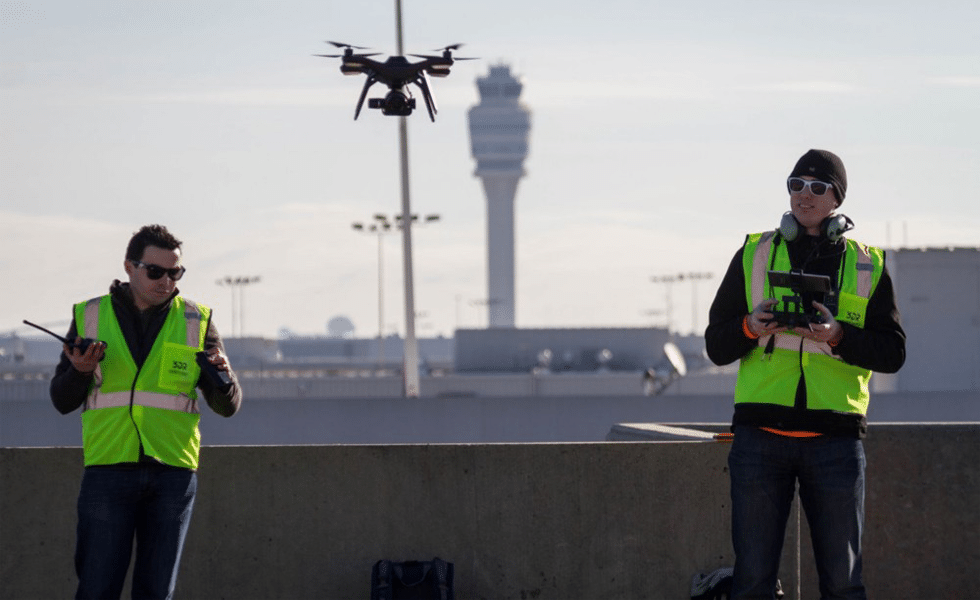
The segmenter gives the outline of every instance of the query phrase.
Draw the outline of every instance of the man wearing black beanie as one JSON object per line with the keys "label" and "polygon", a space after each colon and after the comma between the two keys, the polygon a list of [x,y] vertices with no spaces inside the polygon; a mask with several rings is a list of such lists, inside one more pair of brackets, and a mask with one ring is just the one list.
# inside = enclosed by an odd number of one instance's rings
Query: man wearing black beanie
{"label": "man wearing black beanie", "polygon": [[838,156],[828,151],[811,149],[798,160],[790,176],[800,178],[808,176],[832,185],[832,189],[837,200],[838,208],[843,201],[846,193],[847,183],[846,172],[842,161]]}
{"label": "man wearing black beanie", "polygon": [[777,229],[748,235],[731,262],[712,304],[705,336],[708,357],[719,366],[740,360],[732,428],[734,438],[729,457],[732,505],[732,538],[736,556],[731,598],[774,598],[785,527],[797,485],[810,528],[822,598],[866,598],[862,577],[862,534],[864,518],[865,458],[862,440],[866,434],[871,372],[895,373],[905,361],[905,340],[883,251],[843,237],[853,223],[836,212],[846,196],[847,178],[842,159],[827,150],[810,150],[799,159],[787,179],[790,206]]}

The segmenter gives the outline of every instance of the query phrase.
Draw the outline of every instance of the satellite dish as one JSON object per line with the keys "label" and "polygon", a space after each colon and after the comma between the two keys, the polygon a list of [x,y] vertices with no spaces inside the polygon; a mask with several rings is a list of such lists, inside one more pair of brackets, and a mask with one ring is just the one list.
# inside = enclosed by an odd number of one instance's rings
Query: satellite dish
{"label": "satellite dish", "polygon": [[599,366],[597,370],[605,372],[605,371],[609,371],[609,366],[613,358],[613,354],[611,350],[607,348],[604,348],[596,353],[596,360]]}
{"label": "satellite dish", "polygon": [[687,375],[686,363],[680,350],[675,344],[668,342],[663,346],[664,358],[659,363],[645,372],[643,378],[643,388],[645,395],[652,396],[659,395],[675,380]]}
{"label": "satellite dish", "polygon": [[341,315],[331,318],[327,325],[327,332],[329,337],[334,338],[349,338],[353,337],[355,327],[352,321],[346,316]]}
{"label": "satellite dish", "polygon": [[545,348],[537,354],[537,365],[532,369],[532,373],[537,374],[542,374],[549,373],[553,358],[553,352],[549,349]]}
{"label": "satellite dish", "polygon": [[687,367],[682,353],[678,347],[672,342],[666,342],[663,349],[667,360],[678,376],[682,377],[687,375]]}

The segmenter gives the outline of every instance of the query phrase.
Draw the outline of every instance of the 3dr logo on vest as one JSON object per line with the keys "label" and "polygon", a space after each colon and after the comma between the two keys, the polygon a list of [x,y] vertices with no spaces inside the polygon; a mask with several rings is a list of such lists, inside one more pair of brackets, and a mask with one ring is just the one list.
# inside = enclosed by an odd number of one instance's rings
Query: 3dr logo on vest
{"label": "3dr logo on vest", "polygon": [[861,318],[861,314],[857,312],[853,311],[847,311],[847,318],[852,321],[856,321],[860,319]]}
{"label": "3dr logo on vest", "polygon": [[197,349],[182,344],[169,342],[164,344],[163,351],[159,360],[159,378],[158,382],[161,387],[168,390],[180,392],[185,392],[192,387],[198,377],[199,371],[193,361],[194,353]]}

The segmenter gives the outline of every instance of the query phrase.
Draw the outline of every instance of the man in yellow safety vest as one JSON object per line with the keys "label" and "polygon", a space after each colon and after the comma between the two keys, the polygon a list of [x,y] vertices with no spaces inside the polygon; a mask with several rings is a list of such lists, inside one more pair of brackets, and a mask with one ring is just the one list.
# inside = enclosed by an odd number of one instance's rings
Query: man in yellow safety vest
{"label": "man in yellow safety vest", "polygon": [[79,495],[75,564],[79,582],[76,599],[119,598],[130,562],[132,546],[136,539],[136,558],[132,581],[134,598],[172,598],[178,566],[195,499],[200,442],[198,388],[213,411],[228,418],[237,412],[241,403],[241,388],[225,354],[223,343],[211,319],[211,308],[180,296],[175,284],[186,271],[181,264],[181,243],[164,226],[152,225],[141,228],[130,240],[123,265],[130,281],[114,281],[108,294],[75,305],[66,343],[50,388],[53,405],[64,415],[81,407],[85,468]]}
{"label": "man in yellow safety vest", "polygon": [[862,534],[864,519],[865,458],[862,440],[866,434],[871,372],[895,373],[905,361],[905,337],[883,251],[843,237],[854,224],[837,211],[846,195],[847,177],[841,158],[826,150],[810,150],[798,160],[787,181],[790,205],[777,230],[749,235],[731,262],[712,304],[705,336],[708,357],[719,366],[740,360],[735,396],[733,443],[728,459],[731,482],[733,543],[736,557],[731,598],[774,598],[785,527],[797,485],[811,533],[822,598],[866,598],[862,577]]}

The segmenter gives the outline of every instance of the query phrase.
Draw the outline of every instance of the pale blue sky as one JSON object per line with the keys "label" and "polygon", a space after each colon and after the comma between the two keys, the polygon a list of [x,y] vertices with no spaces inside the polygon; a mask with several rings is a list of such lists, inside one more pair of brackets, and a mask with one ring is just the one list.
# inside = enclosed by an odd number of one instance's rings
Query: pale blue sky
{"label": "pale blue sky", "polygon": [[[617,0],[574,7],[559,1],[462,3],[445,0],[405,0],[405,51],[423,53],[451,43],[466,42],[461,54],[483,59],[458,63],[449,78],[432,82],[441,112],[433,125],[422,112],[409,119],[413,209],[442,215],[442,222],[416,231],[415,266],[420,335],[434,335],[486,323],[477,302],[485,297],[485,201],[469,155],[466,110],[478,100],[474,80],[496,62],[506,62],[525,82],[524,102],[532,111],[531,152],[517,198],[517,320],[519,326],[631,326],[663,323],[664,293],[649,276],[692,271],[712,271],[717,279],[699,284],[696,320],[689,284],[673,289],[674,325],[681,332],[703,327],[716,284],[745,233],[773,227],[788,204],[783,181],[797,158],[811,146],[836,151],[847,165],[850,186],[843,210],[858,224],[853,237],[881,246],[980,246],[980,193],[975,183],[980,163],[980,49],[975,30],[980,10],[974,1],[903,2],[681,1],[663,3]],[[395,120],[366,109],[357,123],[351,119],[362,79],[342,77],[335,61],[310,56],[329,50],[327,38],[394,52],[394,1],[0,1],[0,332],[16,328],[23,317],[47,323],[67,319],[71,302],[101,294],[122,271],[124,246],[138,225],[164,222],[185,242],[184,294],[215,307],[219,328],[231,334],[231,292],[214,281],[227,275],[260,275],[263,281],[245,290],[244,333],[274,337],[281,326],[303,334],[322,333],[331,316],[348,315],[362,337],[377,335],[377,247],[374,239],[352,232],[350,222],[400,210]],[[386,330],[403,329],[399,238],[385,241]]]}

